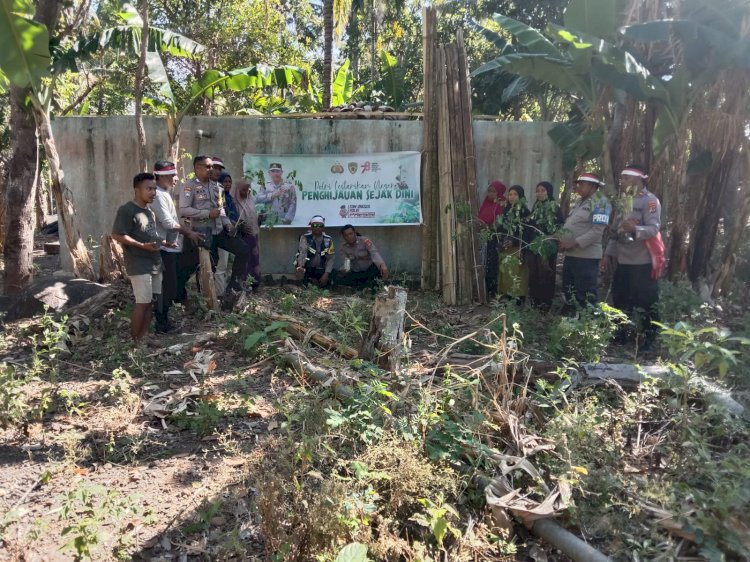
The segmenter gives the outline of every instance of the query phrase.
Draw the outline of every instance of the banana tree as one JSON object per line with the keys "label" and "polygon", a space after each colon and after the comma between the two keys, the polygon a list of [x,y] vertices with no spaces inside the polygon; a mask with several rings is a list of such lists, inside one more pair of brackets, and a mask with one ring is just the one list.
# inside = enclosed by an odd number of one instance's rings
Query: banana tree
{"label": "banana tree", "polygon": [[493,19],[517,40],[515,46],[506,45],[499,56],[475,70],[471,76],[478,76],[490,72],[505,72],[550,85],[571,96],[574,108],[572,120],[555,126],[550,132],[550,136],[564,150],[564,163],[567,170],[579,162],[605,155],[605,173],[611,177],[612,169],[608,155],[603,151],[609,130],[607,119],[602,118],[602,106],[610,101],[609,92],[626,94],[637,100],[656,103],[668,103],[669,94],[663,82],[655,76],[629,52],[606,40],[577,29],[601,26],[606,29],[606,25],[593,19],[590,10],[584,8],[589,2],[573,0],[566,14],[566,27],[551,24],[541,31],[502,15],[496,15]]}

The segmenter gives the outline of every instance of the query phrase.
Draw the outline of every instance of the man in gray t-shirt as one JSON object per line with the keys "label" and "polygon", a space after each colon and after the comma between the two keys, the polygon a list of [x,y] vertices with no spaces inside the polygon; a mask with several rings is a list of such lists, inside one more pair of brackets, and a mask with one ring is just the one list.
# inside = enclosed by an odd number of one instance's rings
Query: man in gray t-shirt
{"label": "man in gray t-shirt", "polygon": [[140,173],[133,178],[134,198],[120,207],[117,212],[112,230],[112,238],[123,246],[126,271],[133,287],[136,302],[131,319],[131,336],[136,341],[140,340],[148,331],[151,319],[153,297],[161,293],[162,263],[160,252],[160,246],[175,246],[161,239],[157,234],[154,214],[147,206],[154,200],[156,193],[155,175],[148,173]]}

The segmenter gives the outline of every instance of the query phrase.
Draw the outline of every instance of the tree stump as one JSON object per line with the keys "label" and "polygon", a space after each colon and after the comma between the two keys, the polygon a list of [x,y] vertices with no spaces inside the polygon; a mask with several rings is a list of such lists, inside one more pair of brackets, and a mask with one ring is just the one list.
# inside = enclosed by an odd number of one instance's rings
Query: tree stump
{"label": "tree stump", "polygon": [[360,350],[359,357],[377,364],[380,367],[391,372],[396,372],[399,368],[404,349],[403,340],[403,332],[407,292],[405,288],[391,286],[378,295],[374,305],[373,314],[368,332],[364,338]]}
{"label": "tree stump", "polygon": [[120,245],[112,238],[110,234],[103,234],[100,240],[101,242],[99,256],[99,280],[103,283],[109,283],[119,279],[127,279],[127,275],[125,269],[123,251]]}
{"label": "tree stump", "polygon": [[200,265],[200,277],[201,293],[206,299],[209,309],[215,311],[219,310],[219,305],[214,283],[210,252],[205,248],[199,247]]}

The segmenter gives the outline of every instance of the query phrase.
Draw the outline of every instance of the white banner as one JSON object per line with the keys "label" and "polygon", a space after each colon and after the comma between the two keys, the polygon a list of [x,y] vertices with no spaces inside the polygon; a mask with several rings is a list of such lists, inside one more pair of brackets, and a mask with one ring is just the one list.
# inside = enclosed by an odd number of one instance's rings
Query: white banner
{"label": "white banner", "polygon": [[422,219],[420,199],[420,152],[393,152],[391,153],[300,155],[270,155],[244,154],[243,163],[244,174],[251,182],[258,212],[266,214],[265,225],[277,227],[286,226],[305,227],[315,214],[324,217],[327,226],[418,225]]}

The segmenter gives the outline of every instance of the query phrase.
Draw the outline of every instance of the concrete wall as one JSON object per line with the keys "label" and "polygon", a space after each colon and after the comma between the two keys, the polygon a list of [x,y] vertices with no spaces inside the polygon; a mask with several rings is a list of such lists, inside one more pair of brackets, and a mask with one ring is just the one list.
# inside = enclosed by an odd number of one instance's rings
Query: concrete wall
{"label": "concrete wall", "polygon": [[[415,121],[282,119],[242,117],[197,117],[183,120],[180,147],[188,156],[180,162],[186,173],[192,170],[191,157],[198,154],[222,157],[231,175],[241,173],[243,153],[279,154],[360,153],[418,150],[422,149],[422,122]],[[137,171],[136,131],[133,116],[114,117],[67,117],[55,119],[52,124],[68,188],[73,192],[83,237],[91,236],[96,240],[110,229],[117,208],[132,197],[132,178]],[[482,198],[488,182],[497,178],[509,185],[516,183],[527,186],[527,198],[533,200],[533,185],[546,179],[557,185],[561,179],[561,153],[546,134],[552,124],[482,121],[475,121],[474,128],[477,160],[478,198]],[[421,226],[380,226],[359,229],[376,243],[393,272],[419,273],[421,262]],[[263,273],[290,273],[298,239],[304,229],[276,229],[261,232],[261,266]],[[167,154],[166,124],[162,118],[145,118],[150,163]],[[64,248],[60,257],[64,268],[71,269],[68,254]],[[330,231],[333,236],[338,240],[338,232]]]}

